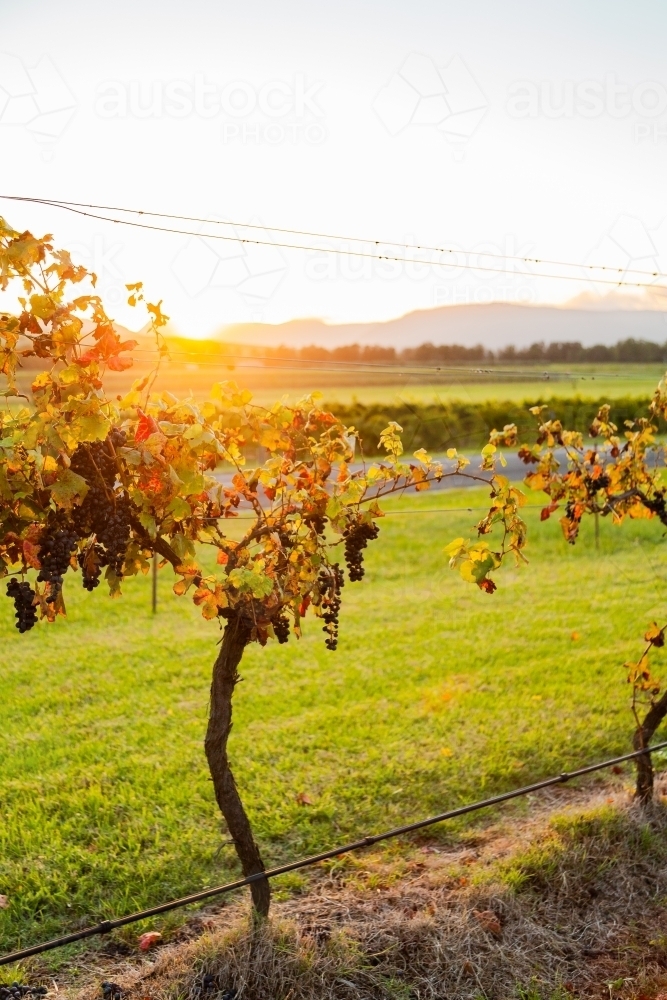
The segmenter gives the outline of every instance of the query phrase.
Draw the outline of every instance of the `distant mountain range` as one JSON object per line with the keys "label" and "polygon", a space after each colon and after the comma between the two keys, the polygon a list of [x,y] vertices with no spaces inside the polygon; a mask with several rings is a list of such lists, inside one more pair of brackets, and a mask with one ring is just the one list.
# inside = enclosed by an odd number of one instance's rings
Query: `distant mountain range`
{"label": "distant mountain range", "polygon": [[352,344],[377,345],[402,349],[429,342],[436,345],[457,344],[468,347],[479,345],[494,351],[512,345],[521,348],[542,341],[546,343],[576,341],[585,346],[599,344],[610,345],[629,338],[664,343],[667,339],[667,312],[654,309],[612,309],[497,304],[449,306],[412,312],[398,318],[384,322],[341,324],[328,324],[318,319],[299,319],[276,325],[253,323],[230,325],[217,330],[217,340],[242,344],[300,347],[313,345],[329,348]]}

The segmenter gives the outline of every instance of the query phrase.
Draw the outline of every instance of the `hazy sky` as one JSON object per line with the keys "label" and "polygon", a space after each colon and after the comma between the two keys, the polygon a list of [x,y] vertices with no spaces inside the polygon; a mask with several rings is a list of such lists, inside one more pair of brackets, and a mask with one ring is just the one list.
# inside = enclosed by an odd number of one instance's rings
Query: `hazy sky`
{"label": "hazy sky", "polygon": [[[515,2],[286,2],[164,1],[0,0],[0,141],[2,145],[2,191],[186,214],[337,234],[454,247],[457,263],[489,264],[480,251],[667,270],[667,4],[658,2]],[[3,204],[1,210],[15,227],[49,231],[100,274],[102,288],[119,320],[133,322],[123,303],[123,283],[142,278],[182,331],[200,336],[230,322],[316,316],[337,321],[381,319],[447,302],[490,301],[561,302],[586,290],[582,283],[536,279],[525,266],[508,275],[411,263],[390,263],[144,232],[47,209]]]}

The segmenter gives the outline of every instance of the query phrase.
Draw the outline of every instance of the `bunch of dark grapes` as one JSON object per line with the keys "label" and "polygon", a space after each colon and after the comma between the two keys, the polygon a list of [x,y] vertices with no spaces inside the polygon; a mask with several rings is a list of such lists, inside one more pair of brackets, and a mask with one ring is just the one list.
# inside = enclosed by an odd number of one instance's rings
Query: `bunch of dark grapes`
{"label": "bunch of dark grapes", "polygon": [[76,547],[78,540],[78,535],[71,525],[64,524],[56,520],[47,524],[40,538],[40,549],[39,558],[41,566],[37,579],[38,582],[44,582],[50,584],[49,602],[54,602],[62,587],[64,576],[70,564],[71,556]]}
{"label": "bunch of dark grapes", "polygon": [[323,630],[326,634],[325,646],[332,651],[337,648],[339,625],[339,614],[341,603],[341,589],[344,585],[344,576],[338,565],[334,564],[329,572],[322,570],[318,577],[318,588],[322,596],[321,606],[322,610],[322,617],[325,623]]}
{"label": "bunch of dark grapes", "polygon": [[647,499],[643,500],[644,506],[658,516],[663,525],[667,525],[667,510],[665,494],[665,487],[656,490],[653,499]]}
{"label": "bunch of dark grapes", "polygon": [[19,582],[14,576],[7,585],[7,596],[13,599],[15,608],[16,627],[22,635],[36,624],[37,618],[37,613],[33,603],[35,593],[28,582],[24,581]]}
{"label": "bunch of dark grapes", "polygon": [[[85,479],[89,489],[82,503],[72,511],[72,520],[80,538],[85,538],[95,533],[99,545],[103,547],[104,557],[102,563],[108,564],[117,576],[121,576],[125,554],[130,536],[130,520],[131,504],[128,497],[115,493],[116,475],[116,463],[113,448],[121,446],[125,443],[125,433],[115,429],[104,442],[96,442],[79,446],[73,454],[71,464],[72,470]],[[96,584],[88,585],[84,576],[84,585],[89,590]],[[94,574],[90,573],[90,583]]]}
{"label": "bunch of dark grapes", "polygon": [[281,645],[282,644],[287,643],[289,638],[290,625],[288,617],[284,614],[281,614],[273,620],[273,627],[275,635]]}
{"label": "bunch of dark grapes", "polygon": [[369,523],[360,521],[348,526],[343,533],[345,544],[345,558],[349,573],[350,581],[354,582],[359,581],[363,578],[365,571],[363,565],[363,551],[370,540],[374,540],[379,535],[379,526],[373,522]]}
{"label": "bunch of dark grapes", "polygon": [[317,535],[323,535],[325,531],[325,520],[324,515],[317,513],[304,518],[313,529]]}
{"label": "bunch of dark grapes", "polygon": [[99,544],[94,544],[93,548],[85,553],[80,553],[78,559],[82,571],[83,585],[86,590],[91,592],[99,585],[102,567],[108,565],[108,560],[106,552]]}
{"label": "bunch of dark grapes", "polygon": [[125,496],[116,496],[114,504],[109,507],[103,524],[98,524],[96,532],[98,541],[105,547],[108,564],[118,577],[122,576],[122,572],[125,554],[130,538],[130,519],[131,505],[129,499]]}

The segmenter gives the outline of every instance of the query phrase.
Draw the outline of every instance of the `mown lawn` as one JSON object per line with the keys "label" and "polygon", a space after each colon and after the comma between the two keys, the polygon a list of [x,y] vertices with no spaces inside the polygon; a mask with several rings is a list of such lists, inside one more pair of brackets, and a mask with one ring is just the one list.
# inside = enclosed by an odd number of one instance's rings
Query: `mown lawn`
{"label": "mown lawn", "polygon": [[[665,613],[661,595],[667,564],[659,524],[636,521],[617,528],[603,521],[598,552],[589,526],[576,549],[564,544],[556,519],[539,526],[538,511],[531,509],[530,567],[501,571],[498,592],[490,598],[448,569],[443,546],[474,523],[475,512],[397,514],[386,519],[367,559],[367,580],[345,587],[339,651],[327,652],[315,619],[306,619],[305,637],[286,646],[251,647],[243,664],[231,748],[237,779],[268,861],[275,862],[419,817],[628,748],[631,723],[622,662],[639,653],[645,624]],[[9,908],[0,912],[1,947],[5,950],[222,881],[237,871],[232,849],[225,843],[203,752],[209,674],[216,651],[217,624],[204,622],[190,601],[173,597],[169,572],[161,574],[158,616],[150,615],[150,580],[129,581],[122,601],[84,592],[76,575],[66,582],[69,618],[20,637],[13,627],[11,601],[0,601],[0,894],[8,896]],[[400,511],[478,505],[483,494],[468,491],[393,500],[386,508]],[[450,838],[463,828],[463,822],[438,834]],[[300,805],[300,792],[313,804]]]}

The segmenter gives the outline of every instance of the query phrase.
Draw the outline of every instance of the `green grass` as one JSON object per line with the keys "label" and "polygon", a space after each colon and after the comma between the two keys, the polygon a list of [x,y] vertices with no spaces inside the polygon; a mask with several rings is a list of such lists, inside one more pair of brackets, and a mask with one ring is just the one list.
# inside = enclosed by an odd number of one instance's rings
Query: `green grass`
{"label": "green grass", "polygon": [[[658,524],[637,521],[617,528],[603,521],[598,552],[588,525],[577,548],[567,547],[554,520],[538,526],[536,509],[526,512],[531,524],[530,567],[501,571],[498,592],[489,598],[447,567],[443,546],[474,523],[474,512],[388,516],[368,556],[366,581],[345,587],[339,651],[327,652],[315,620],[307,618],[303,640],[248,649],[236,698],[231,753],[237,779],[267,860],[276,862],[457,805],[628,748],[631,724],[622,663],[639,652],[645,624],[663,614],[664,546]],[[13,627],[11,602],[3,598],[0,609],[0,891],[11,903],[0,915],[0,943],[5,950],[223,881],[237,871],[231,847],[225,845],[203,753],[209,676],[219,634],[216,623],[204,623],[190,601],[172,596],[169,573],[161,575],[158,616],[150,615],[150,582],[144,578],[126,583],[121,601],[83,592],[76,576],[66,582],[69,618],[20,637]],[[386,509],[423,509],[483,503],[482,493],[465,492],[396,499]],[[464,821],[437,834],[449,838],[464,829]],[[301,791],[313,801],[311,807],[297,804]]]}
{"label": "green grass", "polygon": [[[368,406],[375,403],[394,405],[406,402],[414,404],[447,403],[454,401],[475,403],[493,400],[532,404],[535,400],[547,397],[597,399],[601,397],[611,400],[624,396],[643,397],[650,398],[664,372],[660,367],[635,373],[631,368],[619,377],[603,373],[593,377],[565,379],[561,378],[504,380],[492,375],[484,379],[456,378],[445,376],[440,380],[425,383],[419,377],[411,376],[385,384],[376,377],[368,376],[364,384],[355,379],[346,385],[333,378],[327,383],[321,377],[318,381],[327,404],[348,405],[357,400]],[[286,380],[269,387],[263,386],[251,387],[254,401],[269,406],[284,393],[294,402],[306,395],[310,388]],[[197,398],[206,398],[212,379],[208,380],[201,391],[186,381],[164,386],[175,392],[186,392],[191,389]],[[234,372],[225,376],[234,379]]]}
{"label": "green grass", "polygon": [[[542,378],[502,379],[492,374],[485,377],[465,375],[458,378],[443,374],[441,381],[426,384],[414,376],[404,378],[393,385],[379,385],[376,378],[368,378],[365,384],[356,386],[326,386],[323,390],[327,403],[348,404],[356,399],[368,405],[374,403],[394,404],[403,402],[427,404],[432,402],[447,403],[455,400],[474,403],[496,400],[530,404],[536,400],[547,397],[597,399],[603,397],[611,400],[624,396],[651,397],[664,372],[662,366],[608,366],[595,367],[573,366],[569,370],[577,377],[567,378],[553,366],[549,371],[551,376]],[[270,392],[263,388],[256,393],[258,401],[267,402],[273,398]],[[304,393],[289,388],[290,397],[295,399]]]}

